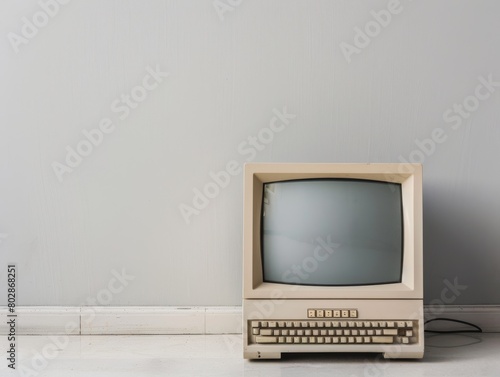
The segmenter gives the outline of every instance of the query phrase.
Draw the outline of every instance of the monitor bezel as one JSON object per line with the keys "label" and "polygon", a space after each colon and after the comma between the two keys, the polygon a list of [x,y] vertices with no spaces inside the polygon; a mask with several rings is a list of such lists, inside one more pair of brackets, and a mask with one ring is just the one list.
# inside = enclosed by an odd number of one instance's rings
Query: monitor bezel
{"label": "monitor bezel", "polygon": [[[394,299],[400,298],[411,299],[423,299],[422,256],[422,165],[405,163],[373,164],[302,163],[247,163],[245,167],[244,188],[244,213],[243,298],[248,299]],[[322,179],[324,178],[336,178],[380,181],[401,184],[402,191],[404,238],[402,279],[400,283],[395,283],[372,285],[340,286],[317,286],[295,285],[265,282],[263,280],[261,245],[261,207],[264,183],[308,179]]]}

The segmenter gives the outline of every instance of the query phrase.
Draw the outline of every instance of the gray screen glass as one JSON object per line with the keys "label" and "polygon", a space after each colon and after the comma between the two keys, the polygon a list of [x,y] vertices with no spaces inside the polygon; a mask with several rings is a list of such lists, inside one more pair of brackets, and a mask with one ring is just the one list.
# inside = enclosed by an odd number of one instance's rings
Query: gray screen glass
{"label": "gray screen glass", "polygon": [[264,184],[264,191],[262,207],[262,249],[264,281],[289,284],[332,286],[387,284],[401,282],[403,246],[403,227],[401,185],[383,182],[363,180],[333,179],[288,181]]}

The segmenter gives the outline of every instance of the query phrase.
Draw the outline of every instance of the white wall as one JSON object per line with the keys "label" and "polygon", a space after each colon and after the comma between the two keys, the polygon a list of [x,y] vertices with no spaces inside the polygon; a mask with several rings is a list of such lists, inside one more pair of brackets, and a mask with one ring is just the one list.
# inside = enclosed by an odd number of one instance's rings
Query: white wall
{"label": "white wall", "polygon": [[[10,32],[22,36],[23,16],[44,23],[37,1],[4,0],[0,6],[0,76],[0,278],[4,281],[7,262],[18,263],[19,305],[78,305],[96,298],[112,305],[238,305],[241,299],[242,175],[238,175],[187,225],[179,211],[179,203],[191,204],[194,188],[202,189],[211,179],[208,172],[220,171],[232,159],[241,164],[252,155],[238,153],[239,144],[269,124],[276,108],[297,115],[256,157],[254,161],[346,162],[396,162],[402,157],[418,157],[416,141],[429,138],[437,128],[446,133],[446,140],[425,157],[425,290],[427,303],[441,296],[445,279],[467,286],[453,304],[500,304],[499,278],[500,211],[498,166],[500,143],[500,86],[484,99],[455,131],[442,117],[448,108],[474,94],[480,76],[500,82],[500,3],[493,1],[402,1],[388,25],[348,62],[342,53],[341,42],[353,44],[357,28],[373,27],[370,11],[387,9],[387,1],[243,1],[219,17],[211,1],[73,1],[61,7],[35,35],[22,41],[15,53]],[[96,128],[107,117],[115,128],[72,172],[63,174],[61,183],[51,167],[54,161],[65,163],[66,145],[75,148],[84,137],[81,131]],[[124,119],[109,106],[136,87],[148,75],[147,66],[171,74],[146,94],[147,98]],[[124,270],[136,278],[121,285],[113,280],[113,273]],[[110,297],[103,293],[111,281],[117,291]],[[0,289],[0,302],[6,302],[6,289]],[[469,107],[477,104],[469,98]]]}

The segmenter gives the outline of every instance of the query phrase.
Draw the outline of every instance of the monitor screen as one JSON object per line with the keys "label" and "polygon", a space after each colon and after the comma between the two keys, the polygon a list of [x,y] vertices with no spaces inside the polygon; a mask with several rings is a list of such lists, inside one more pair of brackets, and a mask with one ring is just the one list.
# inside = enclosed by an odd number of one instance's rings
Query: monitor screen
{"label": "monitor screen", "polygon": [[328,179],[311,179],[265,183],[262,205],[261,230],[261,246],[263,266],[263,278],[264,282],[320,286],[342,286],[388,284],[401,282],[403,258],[403,216],[401,184],[367,180],[340,179],[330,178]]}

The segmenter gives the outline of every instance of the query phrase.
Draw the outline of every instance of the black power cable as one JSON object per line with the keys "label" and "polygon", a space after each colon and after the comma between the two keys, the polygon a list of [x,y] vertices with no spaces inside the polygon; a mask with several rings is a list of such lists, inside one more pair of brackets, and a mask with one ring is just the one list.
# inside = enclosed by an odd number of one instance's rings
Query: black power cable
{"label": "black power cable", "polygon": [[425,332],[434,333],[482,333],[483,331],[480,327],[472,323],[460,320],[447,318],[433,318],[435,319],[431,319],[424,322],[424,326],[429,323],[435,321],[447,321],[454,322],[466,325],[475,328],[475,330],[424,330]]}

